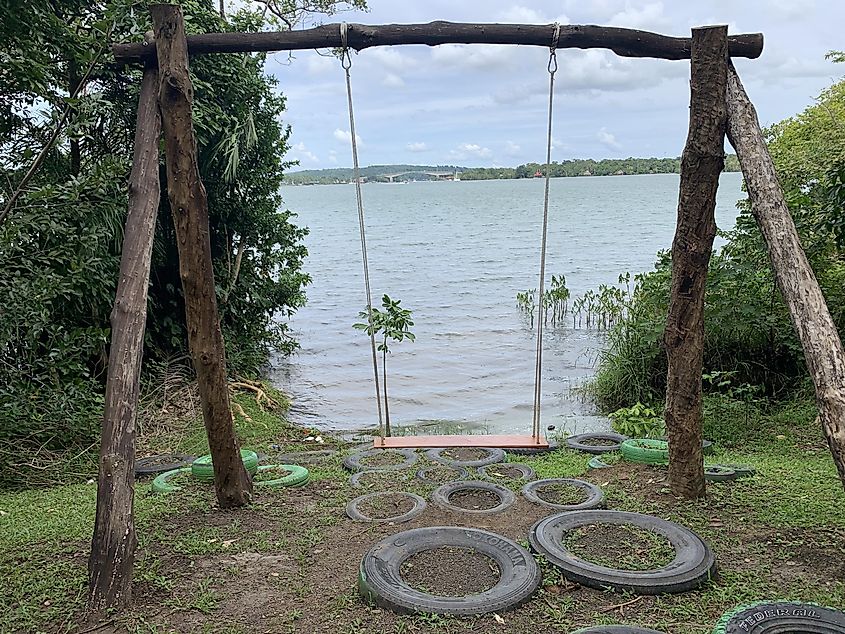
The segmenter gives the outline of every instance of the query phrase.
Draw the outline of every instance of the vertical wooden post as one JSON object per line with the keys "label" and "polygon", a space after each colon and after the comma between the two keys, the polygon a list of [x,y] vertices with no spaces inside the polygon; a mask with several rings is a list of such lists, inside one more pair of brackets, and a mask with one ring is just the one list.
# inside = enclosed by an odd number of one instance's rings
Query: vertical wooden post
{"label": "vertical wooden post", "polygon": [[701,408],[704,331],[703,319],[706,278],[716,228],[714,215],[719,177],[724,165],[724,144],[726,121],[725,101],[728,53],[726,25],[692,29],[690,122],[687,142],[682,156],[677,226],[672,248],[672,273],[671,292],[664,339],[668,361],[667,389],[665,415],[669,441],[669,478],[672,492],[686,498],[697,498],[705,495],[702,452],[702,413]]}
{"label": "vertical wooden post", "polygon": [[804,251],[777,178],[773,162],[767,149],[755,110],[732,64],[728,72],[727,100],[728,120],[727,132],[729,140],[736,150],[751,203],[751,211],[759,226],[766,245],[775,279],[789,311],[792,322],[803,348],[809,372],[814,383],[819,417],[841,481],[845,487],[845,352],[821,290]]}
{"label": "vertical wooden post", "polygon": [[154,231],[160,195],[158,149],[160,122],[157,99],[158,74],[154,64],[144,70],[138,106],[133,161],[129,182],[129,202],[115,303],[111,316],[111,344],[107,378],[99,469],[95,525],[89,561],[89,583],[88,606],[92,614],[123,607],[131,600],[131,586],[136,538],[133,519],[135,425],[147,308],[149,277]]}
{"label": "vertical wooden post", "polygon": [[214,467],[216,494],[220,508],[240,506],[249,502],[252,490],[251,480],[243,465],[234,431],[229,398],[224,347],[216,299],[210,244],[207,196],[199,174],[196,142],[192,121],[193,90],[188,70],[187,44],[182,13],[178,5],[158,4],[150,7],[153,20],[158,60],[160,88],[159,95],[165,146],[168,192],[177,238],[181,276],[185,301],[190,352],[197,375],[204,420]]}

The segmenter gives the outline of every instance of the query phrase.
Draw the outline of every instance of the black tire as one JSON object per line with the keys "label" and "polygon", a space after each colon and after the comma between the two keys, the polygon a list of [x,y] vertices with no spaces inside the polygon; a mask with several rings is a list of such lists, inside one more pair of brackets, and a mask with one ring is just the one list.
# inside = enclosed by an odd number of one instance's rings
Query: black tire
{"label": "black tire", "polygon": [[515,455],[528,456],[540,455],[555,451],[560,448],[559,444],[556,441],[548,440],[549,446],[542,448],[508,448],[507,453]]}
{"label": "black tire", "polygon": [[150,456],[138,459],[135,462],[134,472],[136,478],[163,473],[174,470],[190,466],[190,465],[196,457],[184,454],[176,453],[174,454],[163,454]]}
{"label": "black tire", "polygon": [[734,470],[737,478],[741,478],[750,477],[756,475],[756,469],[750,465],[742,464],[724,464],[720,465]]}
{"label": "black tire", "polygon": [[475,460],[452,460],[441,455],[448,448],[433,448],[426,451],[427,457],[432,461],[449,466],[466,468],[483,466],[504,461],[506,457],[505,450],[496,448],[479,448],[489,453],[487,457]]}
{"label": "black tire", "polygon": [[451,481],[465,480],[469,475],[467,470],[461,467],[457,467],[446,465],[437,465],[418,470],[416,474],[416,478],[429,485],[440,486],[445,483],[434,480],[428,478],[428,473],[433,470],[438,469],[449,469],[453,471],[455,476]]}
{"label": "black tire", "polygon": [[[522,480],[533,480],[536,476],[536,472],[530,466],[518,463],[495,463],[497,464],[486,465],[478,468],[477,471],[483,477],[493,480],[511,480],[515,481]],[[522,474],[517,478],[511,478],[497,477],[488,472],[488,470],[495,474],[496,467],[504,467],[516,469]]]}
{"label": "black tire", "polygon": [[[575,479],[545,479],[533,481],[527,484],[522,488],[522,495],[530,502],[550,508],[563,511],[572,511],[602,508],[604,504],[604,494],[599,487],[591,483]],[[575,487],[587,493],[587,498],[584,502],[573,505],[566,505],[549,502],[542,499],[537,495],[537,490],[552,484],[563,484]]]}
{"label": "black tire", "polygon": [[[484,515],[500,513],[512,506],[516,499],[514,493],[508,489],[492,482],[478,481],[456,481],[444,484],[433,491],[431,498],[434,503],[441,508],[455,512],[477,515]],[[478,490],[492,492],[499,498],[499,504],[489,509],[465,509],[454,504],[449,501],[450,496],[461,490]]]}
{"label": "black tire", "polygon": [[389,473],[396,477],[397,485],[401,483],[406,483],[409,479],[409,475],[400,471],[392,470],[370,469],[371,470],[360,471],[353,473],[349,481],[350,485],[355,488],[366,488],[366,485],[360,482],[361,478],[373,473]]}
{"label": "black tire", "polygon": [[284,464],[295,464],[299,465],[306,464],[315,464],[324,462],[327,459],[335,456],[338,452],[335,450],[316,450],[312,451],[305,451],[291,452],[272,456],[274,461]]}
{"label": "black tire", "polygon": [[[548,561],[560,569],[565,578],[588,587],[650,595],[685,592],[699,587],[715,575],[715,558],[707,543],[691,530],[679,525],[660,518],[636,513],[604,510],[587,510],[566,512],[550,516],[539,521],[533,526],[529,534],[529,542],[533,550],[545,556]],[[598,565],[576,557],[567,551],[562,543],[563,535],[580,527],[598,523],[628,524],[660,534],[670,542],[676,553],[675,559],[664,567],[645,571],[620,570]]]}
{"label": "black tire", "polygon": [[[426,503],[424,499],[416,494],[405,492],[375,492],[358,497],[348,502],[345,510],[348,517],[353,520],[361,522],[376,523],[389,523],[394,524],[403,523],[411,520],[421,514],[426,507]],[[403,514],[386,518],[372,518],[363,514],[358,510],[358,506],[362,503],[376,497],[382,497],[388,495],[401,495],[412,499],[414,503],[412,509]]]}
{"label": "black tire", "polygon": [[[344,468],[350,471],[379,470],[400,470],[409,468],[417,462],[417,454],[411,449],[372,449],[364,451],[356,452],[345,457],[342,463]],[[387,452],[400,455],[404,457],[404,461],[395,465],[379,466],[362,464],[361,460],[371,456],[381,455],[381,452]]]}
{"label": "black tire", "polygon": [[[541,584],[541,573],[539,567],[529,552],[510,539],[490,532],[476,529],[455,527],[428,527],[410,530],[390,536],[378,543],[365,554],[359,568],[359,591],[365,599],[382,607],[403,614],[422,613],[463,616],[505,612],[516,608],[528,600]],[[471,549],[494,560],[500,571],[500,578],[497,584],[484,592],[463,597],[441,597],[411,588],[401,577],[402,564],[413,555],[422,551],[441,548],[445,546]]]}
{"label": "black tire", "polygon": [[[586,433],[573,436],[566,439],[566,443],[567,447],[574,450],[596,455],[620,450],[620,444],[630,437],[613,432],[599,432],[597,433]],[[588,440],[609,440],[614,442],[614,445],[596,445],[584,444]]]}
{"label": "black tire", "polygon": [[633,625],[597,625],[594,627],[586,627],[581,630],[576,630],[570,634],[664,634],[656,630],[652,630],[642,627],[637,627]]}
{"label": "black tire", "polygon": [[803,634],[842,634],[845,630],[845,613],[831,608],[793,602],[762,602],[739,607],[725,614],[716,625],[713,634],[773,634],[799,632]]}
{"label": "black tire", "polygon": [[738,478],[735,470],[725,465],[704,465],[704,472],[705,480],[713,482],[723,482],[732,481]]}

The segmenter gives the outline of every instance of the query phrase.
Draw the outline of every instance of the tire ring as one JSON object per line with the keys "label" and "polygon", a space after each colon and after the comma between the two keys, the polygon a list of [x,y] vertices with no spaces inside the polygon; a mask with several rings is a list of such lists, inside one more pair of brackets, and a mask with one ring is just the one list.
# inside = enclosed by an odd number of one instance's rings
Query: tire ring
{"label": "tire ring", "polygon": [[[207,454],[198,458],[191,463],[192,476],[202,481],[210,482],[214,480],[214,472],[211,454]],[[250,475],[254,475],[257,471],[258,467],[258,455],[253,451],[245,449],[241,449],[240,453],[245,468]]]}
{"label": "tire ring", "polygon": [[[575,479],[557,479],[553,478],[533,481],[525,485],[522,489],[522,495],[530,502],[546,507],[563,511],[589,510],[604,507],[604,493],[599,487],[591,483]],[[563,484],[575,487],[587,493],[587,499],[583,502],[572,505],[557,504],[543,500],[538,494],[538,489],[554,484]]]}
{"label": "tire ring", "polygon": [[197,457],[179,453],[172,454],[162,454],[150,456],[138,459],[135,462],[134,472],[136,478],[162,473],[190,466],[190,465]]}
{"label": "tire ring", "polygon": [[741,606],[724,614],[713,630],[713,634],[776,634],[780,632],[798,632],[809,634],[840,634],[845,631],[845,612],[816,605],[793,602],[759,602]]}
{"label": "tire ring", "polygon": [[364,451],[356,452],[345,457],[342,463],[343,467],[350,471],[359,471],[374,470],[374,465],[366,465],[361,463],[361,460],[370,456],[379,455],[383,452],[388,452],[401,455],[405,458],[403,462],[395,465],[378,466],[378,470],[402,470],[413,466],[417,461],[417,456],[413,449],[371,449]]}
{"label": "tire ring", "polygon": [[168,471],[157,476],[153,481],[151,485],[151,493],[169,493],[181,490],[182,487],[176,485],[170,484],[169,479],[177,475],[191,472],[191,467],[183,467],[181,468]]}
{"label": "tire ring", "polygon": [[426,451],[427,457],[432,461],[449,466],[458,467],[478,467],[505,461],[506,455],[503,449],[486,447],[481,449],[488,452],[488,457],[475,460],[452,460],[442,456],[442,452],[447,450],[447,448],[433,448]]}
{"label": "tire ring", "polygon": [[[388,523],[397,524],[409,521],[421,514],[426,507],[426,503],[424,499],[418,495],[407,492],[376,492],[360,496],[348,502],[345,509],[346,515],[351,519],[358,522],[381,523]],[[384,518],[372,518],[363,514],[358,510],[358,506],[363,502],[376,497],[383,497],[388,495],[400,495],[412,499],[414,506],[408,511],[400,515]]]}
{"label": "tire ring", "polygon": [[595,469],[610,468],[614,466],[605,462],[600,456],[594,456],[588,461],[587,465],[589,469]]}
{"label": "tire ring", "polygon": [[705,480],[713,482],[723,482],[736,480],[738,476],[735,470],[725,465],[704,465],[704,474]]}
{"label": "tire ring", "polygon": [[304,467],[298,465],[282,464],[274,464],[272,465],[264,465],[258,467],[258,472],[280,467],[290,472],[288,475],[272,480],[252,482],[255,487],[265,487],[269,488],[280,487],[292,487],[301,486],[307,483],[309,479],[309,471]]}
{"label": "tire ring", "polygon": [[587,627],[570,633],[573,634],[664,634],[655,630],[650,630],[646,628],[633,625],[597,625],[594,627]]}
{"label": "tire ring", "polygon": [[288,464],[287,463],[300,465],[305,464],[316,464],[321,462],[325,459],[335,456],[338,452],[335,450],[315,450],[313,451],[301,451],[285,453],[273,456],[273,459],[280,463]]}
{"label": "tire ring", "polygon": [[406,482],[410,479],[407,474],[394,470],[370,469],[363,471],[358,471],[352,474],[349,481],[350,485],[355,488],[366,488],[366,485],[360,482],[361,478],[369,474],[378,473],[388,473],[400,477],[398,481]]}
{"label": "tire ring", "polygon": [[549,446],[546,448],[508,448],[507,453],[515,455],[528,456],[540,455],[552,452],[560,449],[560,445],[556,441],[549,440]]}
{"label": "tire ring", "polygon": [[[536,476],[536,472],[530,466],[518,463],[497,463],[497,464],[481,466],[477,469],[478,473],[483,477],[496,481],[497,480],[533,480]],[[487,469],[495,469],[495,467],[505,467],[517,469],[522,474],[517,478],[497,478],[487,473]]]}
{"label": "tire ring", "polygon": [[[715,558],[709,546],[695,533],[687,528],[660,518],[631,512],[600,510],[562,512],[540,520],[530,529],[529,542],[533,550],[545,556],[548,561],[560,569],[565,578],[588,587],[649,595],[684,592],[698,588],[715,574]],[[607,523],[621,525],[631,525],[660,534],[670,542],[676,553],[675,559],[664,567],[645,571],[618,570],[589,562],[570,554],[562,544],[563,534],[579,527],[597,523]]]}
{"label": "tire ring", "polygon": [[667,441],[652,439],[628,439],[621,444],[621,453],[626,461],[645,464],[666,464],[668,461],[669,450]]}
{"label": "tire ring", "polygon": [[[707,455],[715,453],[715,447],[713,442],[709,440],[703,439],[702,442],[702,453]],[[660,436],[656,439],[664,441],[668,441],[668,436]]]}
{"label": "tire ring", "polygon": [[[615,451],[619,451],[621,443],[630,438],[614,432],[599,432],[597,433],[586,433],[573,436],[566,439],[566,443],[567,447],[574,450],[596,455]],[[593,445],[585,444],[585,441],[590,440],[608,440],[613,441],[617,444],[611,445]]]}
{"label": "tire ring", "polygon": [[[486,515],[500,513],[512,506],[516,500],[514,493],[508,489],[492,482],[476,481],[454,481],[442,485],[433,491],[431,499],[439,507],[449,511],[477,515]],[[488,509],[466,509],[452,503],[449,499],[452,495],[461,490],[480,490],[494,493],[499,499],[499,505]]]}
{"label": "tire ring", "polygon": [[736,474],[737,478],[742,478],[754,476],[757,473],[755,468],[749,465],[741,464],[722,464],[722,466],[733,469]]}
{"label": "tire ring", "polygon": [[416,472],[416,478],[427,484],[436,486],[440,486],[445,483],[437,481],[428,478],[428,472],[438,469],[450,469],[455,473],[455,477],[451,481],[465,480],[469,475],[467,470],[461,467],[457,467],[446,465],[437,465],[424,468]]}
{"label": "tire ring", "polygon": [[[359,569],[358,589],[365,599],[382,607],[401,614],[425,613],[446,615],[467,616],[510,611],[528,600],[541,585],[541,571],[530,553],[513,541],[497,534],[477,529],[454,527],[427,527],[402,532],[386,538],[371,548],[362,559]],[[500,578],[497,584],[484,592],[463,597],[442,597],[411,588],[400,576],[403,562],[419,552],[440,548],[445,546],[471,549],[494,560],[500,569]]]}

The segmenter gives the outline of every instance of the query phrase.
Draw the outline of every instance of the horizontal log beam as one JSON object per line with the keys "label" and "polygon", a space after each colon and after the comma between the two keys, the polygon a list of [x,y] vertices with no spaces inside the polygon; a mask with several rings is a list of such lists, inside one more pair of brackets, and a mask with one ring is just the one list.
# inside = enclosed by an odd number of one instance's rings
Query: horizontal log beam
{"label": "horizontal log beam", "polygon": [[[555,27],[550,25],[454,23],[438,21],[424,24],[363,25],[347,24],[347,46],[359,51],[368,47],[416,44],[433,46],[451,43],[472,44],[497,44],[551,46]],[[557,48],[606,48],[623,57],[647,57],[677,60],[690,58],[691,37],[673,37],[639,30],[595,25],[561,25]],[[341,26],[335,23],[297,31],[246,33],[211,33],[187,36],[189,54],[284,51],[342,47]],[[763,50],[763,34],[732,35],[728,39],[729,55],[733,57],[758,58]],[[137,62],[155,54],[153,45],[140,43],[113,44],[113,54],[118,61]]]}

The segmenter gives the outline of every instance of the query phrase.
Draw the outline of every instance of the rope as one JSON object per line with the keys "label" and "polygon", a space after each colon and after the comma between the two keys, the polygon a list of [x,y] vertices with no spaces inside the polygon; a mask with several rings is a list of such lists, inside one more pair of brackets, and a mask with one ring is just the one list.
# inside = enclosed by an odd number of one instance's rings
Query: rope
{"label": "rope", "polygon": [[543,332],[545,319],[544,308],[544,286],[547,240],[548,213],[550,182],[550,169],[552,142],[553,101],[554,89],[554,77],[558,68],[556,56],[556,51],[559,43],[560,25],[555,23],[554,34],[551,43],[548,70],[550,76],[549,85],[548,123],[543,218],[539,280],[538,290],[539,294],[539,314],[537,322],[537,339],[532,434],[537,442],[540,438],[541,389],[542,375]]}
{"label": "rope", "polygon": [[341,65],[345,72],[353,165],[353,173],[355,185],[365,287],[368,325],[368,331],[370,335],[375,392],[378,410],[379,430],[380,437],[384,440],[385,434],[380,389],[375,333],[373,323],[372,298],[369,273],[361,183],[355,127],[350,75],[351,61],[347,41],[347,25],[344,21],[340,26],[340,31],[342,46]]}

